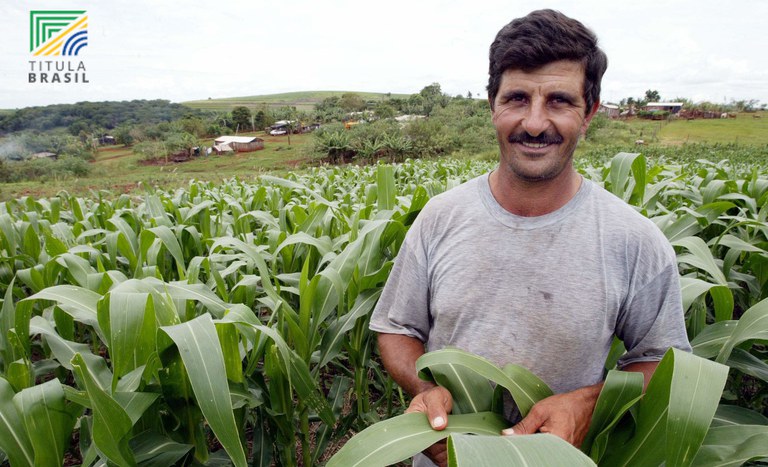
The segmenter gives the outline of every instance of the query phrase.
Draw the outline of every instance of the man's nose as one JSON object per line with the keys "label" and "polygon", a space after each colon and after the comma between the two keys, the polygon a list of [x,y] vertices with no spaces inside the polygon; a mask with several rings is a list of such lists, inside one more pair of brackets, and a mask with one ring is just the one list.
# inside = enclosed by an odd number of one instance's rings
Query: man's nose
{"label": "man's nose", "polygon": [[522,127],[528,134],[535,137],[546,131],[551,124],[548,112],[544,103],[533,102],[527,109],[527,111],[522,121]]}

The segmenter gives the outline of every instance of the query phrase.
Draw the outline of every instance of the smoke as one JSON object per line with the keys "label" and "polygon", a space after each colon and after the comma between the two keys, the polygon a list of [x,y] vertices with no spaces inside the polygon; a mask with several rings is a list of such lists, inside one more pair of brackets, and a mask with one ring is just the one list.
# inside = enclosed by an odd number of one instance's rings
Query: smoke
{"label": "smoke", "polygon": [[15,138],[7,138],[3,140],[0,140],[0,160],[14,160],[16,161],[23,160],[28,152],[26,149],[24,144]]}

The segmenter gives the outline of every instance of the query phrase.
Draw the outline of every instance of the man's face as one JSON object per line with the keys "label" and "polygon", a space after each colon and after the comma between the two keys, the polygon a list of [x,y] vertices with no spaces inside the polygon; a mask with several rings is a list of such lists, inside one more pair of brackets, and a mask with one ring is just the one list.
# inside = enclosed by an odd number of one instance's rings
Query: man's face
{"label": "man's face", "polygon": [[585,132],[598,104],[588,111],[583,95],[584,68],[580,62],[563,60],[550,63],[534,71],[528,72],[511,69],[503,73],[498,93],[493,103],[492,119],[495,126],[501,154],[500,169],[504,175],[511,176],[530,182],[552,180],[569,167],[580,135]]}

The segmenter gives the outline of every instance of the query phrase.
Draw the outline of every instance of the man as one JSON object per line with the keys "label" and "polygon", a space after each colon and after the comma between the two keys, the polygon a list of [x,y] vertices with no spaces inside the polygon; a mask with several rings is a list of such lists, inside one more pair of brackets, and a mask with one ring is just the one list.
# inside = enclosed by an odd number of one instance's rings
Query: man
{"label": "man", "polygon": [[[505,409],[513,427],[503,434],[553,433],[578,447],[585,437],[604,374],[603,368],[614,334],[623,340],[628,350],[618,363],[623,370],[642,372],[647,382],[668,347],[690,349],[684,326],[675,252],[654,224],[611,194],[580,176],[573,167],[573,154],[580,135],[584,134],[599,105],[600,84],[608,59],[598,47],[596,36],[579,22],[552,10],[541,10],[511,22],[500,31],[490,48],[489,99],[500,151],[500,164],[495,170],[432,199],[411,227],[371,321],[370,329],[377,331],[383,363],[396,382],[414,397],[407,411],[425,412],[434,429],[444,429],[453,403],[449,391],[418,379],[414,362],[425,352],[451,346],[479,354],[500,365],[515,362],[533,371],[551,387],[556,394],[538,403],[523,420],[514,419],[513,406]],[[437,444],[424,452],[438,464],[446,464],[445,444]],[[415,460],[415,465],[429,465],[424,458]]]}

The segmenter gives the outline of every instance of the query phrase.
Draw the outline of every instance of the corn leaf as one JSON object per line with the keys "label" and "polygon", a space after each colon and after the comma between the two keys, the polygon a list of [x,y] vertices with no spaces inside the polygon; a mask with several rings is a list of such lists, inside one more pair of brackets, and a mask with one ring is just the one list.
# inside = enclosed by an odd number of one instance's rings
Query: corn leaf
{"label": "corn leaf", "polygon": [[178,325],[160,328],[172,339],[178,348],[187,371],[192,388],[201,410],[212,430],[236,466],[246,466],[246,458],[235,421],[227,380],[224,359],[215,326],[209,314],[204,314],[197,318]]}
{"label": "corn leaf", "polygon": [[[130,448],[134,452],[137,463],[143,467],[165,467],[173,465],[189,465],[186,461],[191,458],[193,446],[176,442],[155,432],[147,431],[133,438],[130,443]],[[181,463],[178,462],[183,459]]]}
{"label": "corn leaf", "polygon": [[109,387],[113,378],[112,373],[108,367],[106,362],[102,357],[92,354],[88,345],[65,340],[56,332],[48,321],[39,316],[34,316],[30,322],[30,332],[34,334],[40,334],[44,336],[47,344],[51,349],[53,355],[59,363],[71,372],[73,369],[71,362],[75,355],[80,354],[82,359],[87,365],[94,378],[98,381],[99,385],[103,387]]}
{"label": "corn leaf", "polygon": [[579,450],[557,436],[546,434],[523,435],[517,436],[478,436],[463,434],[452,434],[448,439],[448,467],[494,467],[502,465],[507,466],[539,466],[558,467],[595,466],[594,462]]}
{"label": "corn leaf", "polygon": [[395,184],[394,167],[387,165],[379,165],[376,170],[377,190],[377,204],[379,211],[388,210],[395,208],[396,195]]}
{"label": "corn leaf", "polygon": [[90,401],[93,414],[93,442],[98,452],[112,462],[122,466],[134,466],[136,462],[128,444],[128,438],[132,425],[131,419],[119,403],[109,395],[97,381],[91,372],[81,354],[77,353],[72,359],[71,364],[74,371],[86,392]]}
{"label": "corn leaf", "polygon": [[77,321],[90,326],[98,333],[102,341],[107,341],[106,337],[101,330],[98,322],[97,313],[97,303],[101,296],[97,293],[82,287],[67,285],[57,285],[45,289],[24,300],[29,301],[44,299],[56,302],[60,308],[68,313]]}
{"label": "corn leaf", "polygon": [[113,373],[113,390],[116,386],[117,380],[137,368],[146,364],[150,356],[156,349],[156,333],[157,327],[152,296],[146,293],[122,293],[113,291],[101,302],[105,305],[99,307],[99,318],[105,332],[109,334],[108,342]]}
{"label": "corn leaf", "polygon": [[15,394],[9,382],[0,376],[0,448],[9,458],[11,465],[28,466],[34,465],[34,452],[32,443],[27,433],[23,418],[23,414],[20,414],[13,401]]}
{"label": "corn leaf", "polygon": [[768,418],[758,412],[738,406],[733,405],[719,404],[711,425],[711,427],[733,425],[764,425],[768,426]]}
{"label": "corn leaf", "polygon": [[705,271],[719,285],[727,286],[728,283],[720,267],[717,265],[713,255],[706,243],[699,237],[691,236],[679,239],[670,242],[675,246],[679,246],[687,249],[691,254],[681,254],[677,256],[678,263],[685,263]]}
{"label": "corn leaf", "polygon": [[[638,405],[634,436],[623,446],[617,446],[606,453],[603,464],[612,466],[659,465],[665,461],[668,465],[690,466],[706,434],[716,409],[727,375],[727,367],[673,348],[667,352],[657,368],[647,388],[646,394]],[[666,449],[659,448],[666,445]]]}
{"label": "corn leaf", "polygon": [[701,448],[694,459],[694,465],[698,467],[721,467],[740,466],[752,460],[768,457],[768,426],[762,425],[732,425],[715,427],[709,430]]}
{"label": "corn leaf", "polygon": [[354,467],[361,466],[370,467],[391,465],[410,457],[453,433],[468,433],[499,436],[501,431],[508,426],[499,415],[489,412],[448,416],[448,424],[445,430],[437,431],[432,429],[424,413],[408,413],[372,425],[350,439],[327,463],[325,467]]}
{"label": "corn leaf", "polygon": [[768,299],[764,299],[750,308],[741,316],[731,334],[718,353],[716,359],[717,362],[723,363],[727,361],[734,347],[746,341],[755,339],[768,340]]}
{"label": "corn leaf", "polygon": [[[517,365],[508,365],[502,370],[489,361],[479,356],[457,349],[449,348],[423,354],[416,362],[416,368],[418,372],[437,364],[466,368],[503,387],[509,391],[523,416],[525,416],[533,405],[540,400],[552,395],[551,389],[540,379],[528,370]],[[460,390],[459,388],[447,388],[451,391]],[[422,376],[429,380],[429,375],[425,373]],[[464,370],[456,370],[457,374],[462,374]],[[464,383],[459,381],[460,386]],[[472,398],[470,394],[466,396]]]}
{"label": "corn leaf", "polygon": [[581,447],[582,451],[589,454],[593,461],[598,462],[604,453],[607,446],[610,431],[622,418],[630,407],[642,398],[644,381],[642,373],[610,370],[596,403],[589,429]]}
{"label": "corn leaf", "polygon": [[55,379],[47,382],[24,390],[14,396],[13,401],[18,411],[22,415],[25,426],[34,450],[35,460],[35,465],[59,465],[63,463],[64,452],[68,449],[71,434],[80,411],[67,406],[61,383]]}
{"label": "corn leaf", "polygon": [[320,361],[318,365],[321,368],[338,356],[346,334],[349,330],[353,328],[358,319],[368,315],[372,310],[381,294],[381,289],[374,291],[366,291],[360,294],[351,310],[330,324],[324,335],[320,348]]}

